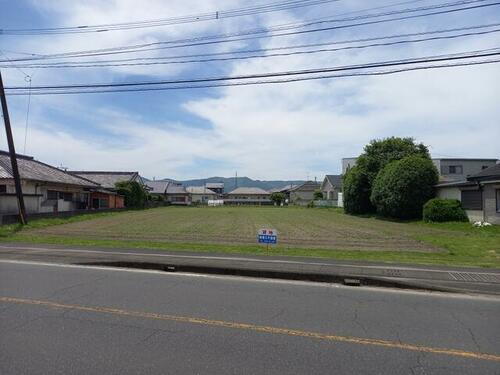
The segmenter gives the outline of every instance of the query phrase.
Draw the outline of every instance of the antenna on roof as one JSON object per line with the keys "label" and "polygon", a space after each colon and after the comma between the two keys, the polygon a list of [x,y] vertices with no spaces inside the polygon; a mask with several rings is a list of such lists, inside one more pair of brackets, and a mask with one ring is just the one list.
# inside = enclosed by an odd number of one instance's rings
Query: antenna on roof
{"label": "antenna on roof", "polygon": [[59,167],[59,169],[64,170],[62,171],[67,171],[68,169],[68,167],[63,166],[62,162]]}
{"label": "antenna on roof", "polygon": [[235,173],[235,190],[238,186],[237,179],[237,170]]}

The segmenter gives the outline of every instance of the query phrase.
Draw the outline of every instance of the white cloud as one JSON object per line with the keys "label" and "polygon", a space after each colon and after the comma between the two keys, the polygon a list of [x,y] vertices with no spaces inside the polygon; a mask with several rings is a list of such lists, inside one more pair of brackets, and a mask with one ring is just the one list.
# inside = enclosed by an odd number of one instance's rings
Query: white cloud
{"label": "white cloud", "polygon": [[[238,174],[260,179],[321,177],[326,173],[340,173],[340,158],[358,154],[370,139],[395,135],[411,136],[431,146],[431,151],[438,156],[500,157],[498,145],[500,109],[497,103],[500,92],[500,70],[497,65],[423,71],[378,77],[365,77],[217,89],[215,97],[187,99],[181,106],[184,110],[209,122],[213,128],[199,130],[189,120],[165,117],[152,120],[143,113],[133,113],[122,103],[88,101],[79,97],[35,97],[28,150],[40,160],[77,169],[138,170],[146,176],[183,178]],[[498,36],[416,44],[397,48],[378,48],[330,53],[238,61],[220,65],[234,75],[340,65],[485,48],[498,44]],[[125,33],[104,33],[92,36],[59,37],[51,47],[45,39],[35,48],[33,42],[26,42],[26,47],[48,51],[96,48],[225,31],[240,30],[261,25],[294,22],[308,16],[269,14],[257,19],[233,19],[221,24],[204,23]],[[87,23],[107,23],[193,13],[192,2],[152,1],[137,10],[133,0],[117,1],[66,2],[62,5],[49,1],[33,3],[67,25]],[[179,74],[184,67],[161,67],[152,69],[147,67],[78,72],[36,72],[36,82],[59,81],[103,81],[131,78],[130,74],[147,74],[155,77]],[[373,32],[365,29],[331,33],[324,40],[388,34],[387,28],[380,28]],[[24,99],[12,100],[16,139],[23,139]],[[261,45],[265,47],[299,43],[321,37],[310,35],[262,40]],[[394,24],[393,33],[447,27],[417,23]],[[206,1],[196,12],[240,6],[244,3]],[[67,118],[89,123],[91,131],[76,129]],[[204,65],[198,75],[216,75]],[[220,51],[230,46],[222,44],[211,51]],[[166,104],[174,92],[163,95]],[[137,94],[137,100],[147,101],[147,97]],[[358,7],[370,7],[366,2]]]}

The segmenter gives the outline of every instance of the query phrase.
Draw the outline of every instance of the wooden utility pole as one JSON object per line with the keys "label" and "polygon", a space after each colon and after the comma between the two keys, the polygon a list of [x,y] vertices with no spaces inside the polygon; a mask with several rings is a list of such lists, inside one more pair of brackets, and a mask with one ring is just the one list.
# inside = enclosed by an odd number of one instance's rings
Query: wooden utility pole
{"label": "wooden utility pole", "polygon": [[20,223],[24,225],[27,224],[27,219],[23,196],[20,178],[17,161],[14,143],[13,138],[8,111],[7,104],[1,72],[0,70],[0,97],[7,139],[9,150],[10,157],[11,161],[12,173],[14,180],[17,199],[18,203],[19,213],[19,217]]}

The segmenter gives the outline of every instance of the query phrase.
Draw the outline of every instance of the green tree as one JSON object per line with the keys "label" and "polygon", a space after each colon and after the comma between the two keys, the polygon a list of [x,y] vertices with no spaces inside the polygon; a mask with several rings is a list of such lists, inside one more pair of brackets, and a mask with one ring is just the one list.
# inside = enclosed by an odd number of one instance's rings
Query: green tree
{"label": "green tree", "polygon": [[144,186],[135,181],[123,181],[115,184],[118,193],[125,196],[125,206],[131,208],[143,208],[147,199],[149,195],[147,191]]}
{"label": "green tree", "polygon": [[372,189],[375,180],[378,174],[384,167],[390,163],[413,155],[430,160],[429,152],[427,147],[421,143],[417,144],[413,138],[407,138],[391,137],[389,138],[372,140],[369,144],[365,146],[364,151],[357,160],[356,166],[347,172],[344,178],[343,190],[344,194],[344,206],[345,212],[352,214],[361,214],[374,212],[375,208],[371,201]]}
{"label": "green tree", "polygon": [[271,202],[272,200],[276,205],[281,205],[281,203],[285,201],[286,197],[284,193],[280,192],[275,192],[270,195]]}
{"label": "green tree", "polygon": [[377,213],[383,216],[404,219],[421,218],[424,204],[430,199],[434,197],[435,191],[434,187],[438,181],[438,173],[436,168],[430,159],[416,155],[413,155],[387,164],[378,174],[372,186],[371,199],[372,204],[376,207]]}
{"label": "green tree", "polygon": [[357,165],[364,170],[368,177],[370,184],[371,185],[379,172],[388,164],[396,160],[400,160],[408,156],[414,155],[429,159],[431,158],[427,147],[423,143],[416,144],[413,138],[408,137],[404,138],[394,137],[390,137],[384,139],[372,140],[369,144],[364,147],[364,152],[357,161]]}
{"label": "green tree", "polygon": [[344,211],[349,214],[361,214],[373,212],[374,208],[370,200],[370,186],[368,176],[364,169],[359,167],[356,165],[349,170],[344,176],[343,181],[343,191]]}
{"label": "green tree", "polygon": [[314,200],[321,200],[323,199],[323,195],[322,191],[318,190],[316,190],[313,195]]}

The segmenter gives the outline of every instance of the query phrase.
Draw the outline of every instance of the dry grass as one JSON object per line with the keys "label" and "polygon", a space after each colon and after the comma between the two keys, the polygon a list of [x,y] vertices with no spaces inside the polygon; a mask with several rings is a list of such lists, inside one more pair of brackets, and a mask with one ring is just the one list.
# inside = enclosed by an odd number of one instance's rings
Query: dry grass
{"label": "dry grass", "polygon": [[175,207],[166,207],[152,210],[136,211],[84,221],[31,230],[32,234],[49,236],[78,237],[106,240],[116,239],[137,241],[142,240],[161,242],[244,244],[255,244],[257,231],[262,227],[269,227],[277,229],[279,233],[279,243],[291,247],[302,247],[338,249],[369,250],[439,251],[436,247],[415,239],[415,235],[422,232],[431,233],[431,229],[412,226],[404,223],[398,223],[369,218],[362,218],[345,215],[338,210],[330,209],[322,209],[259,207],[203,207],[197,208]]}

